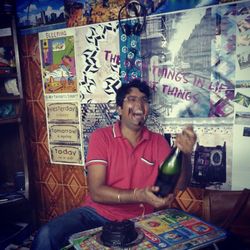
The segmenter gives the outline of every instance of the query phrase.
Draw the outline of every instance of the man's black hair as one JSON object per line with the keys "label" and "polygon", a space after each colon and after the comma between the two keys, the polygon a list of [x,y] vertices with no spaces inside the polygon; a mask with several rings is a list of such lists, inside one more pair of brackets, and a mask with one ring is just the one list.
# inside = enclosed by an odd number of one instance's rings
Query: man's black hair
{"label": "man's black hair", "polygon": [[139,91],[145,94],[148,99],[150,99],[151,95],[151,91],[150,88],[145,81],[141,81],[140,79],[133,79],[128,83],[122,84],[122,86],[117,90],[116,95],[116,105],[122,107],[123,105],[124,98],[127,97],[125,96],[131,92],[131,88],[135,88],[139,89]]}

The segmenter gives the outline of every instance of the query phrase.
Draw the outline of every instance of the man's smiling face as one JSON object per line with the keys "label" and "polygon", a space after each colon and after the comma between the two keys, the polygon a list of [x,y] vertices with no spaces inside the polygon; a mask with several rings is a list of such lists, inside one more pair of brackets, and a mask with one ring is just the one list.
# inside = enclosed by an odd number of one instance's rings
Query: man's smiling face
{"label": "man's smiling face", "polygon": [[149,112],[149,101],[145,94],[140,91],[139,89],[135,88],[132,87],[129,93],[125,96],[123,104],[123,106],[118,108],[118,111],[121,117],[121,120],[122,124],[131,129],[136,130],[140,129],[144,124],[148,116]]}

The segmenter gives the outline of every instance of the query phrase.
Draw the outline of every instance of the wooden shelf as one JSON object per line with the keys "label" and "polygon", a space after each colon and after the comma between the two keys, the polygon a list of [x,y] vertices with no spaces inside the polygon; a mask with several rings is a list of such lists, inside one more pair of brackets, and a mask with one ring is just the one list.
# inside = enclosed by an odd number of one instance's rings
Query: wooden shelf
{"label": "wooden shelf", "polygon": [[20,123],[21,122],[21,118],[19,117],[16,117],[12,118],[3,118],[5,119],[1,118],[0,119],[0,124],[5,124],[16,123]]}
{"label": "wooden shelf", "polygon": [[16,78],[17,77],[17,73],[8,73],[4,74],[0,74],[0,78]]}
{"label": "wooden shelf", "polygon": [[0,101],[17,101],[21,100],[20,96],[0,96]]}
{"label": "wooden shelf", "polygon": [[24,195],[16,193],[11,193],[13,194],[9,194],[0,198],[0,206],[5,206],[10,205],[15,203],[24,201],[25,199]]}

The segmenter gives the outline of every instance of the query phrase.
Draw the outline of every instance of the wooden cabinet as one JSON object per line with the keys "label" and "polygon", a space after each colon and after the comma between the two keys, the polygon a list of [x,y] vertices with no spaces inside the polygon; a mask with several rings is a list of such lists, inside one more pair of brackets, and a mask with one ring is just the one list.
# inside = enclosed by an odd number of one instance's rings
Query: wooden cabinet
{"label": "wooden cabinet", "polygon": [[0,248],[14,242],[18,239],[20,240],[20,235],[24,235],[24,231],[30,226],[30,220],[31,214],[29,196],[29,179],[27,161],[27,156],[25,140],[23,100],[22,84],[16,28],[15,18],[12,14],[0,13],[1,22],[0,23],[0,218],[1,222],[0,231]]}

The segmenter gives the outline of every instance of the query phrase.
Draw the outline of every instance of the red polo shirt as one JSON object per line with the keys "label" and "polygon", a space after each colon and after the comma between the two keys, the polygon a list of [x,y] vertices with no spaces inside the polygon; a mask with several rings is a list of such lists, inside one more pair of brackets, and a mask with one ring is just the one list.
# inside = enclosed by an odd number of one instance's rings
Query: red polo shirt
{"label": "red polo shirt", "polygon": [[[98,129],[94,132],[92,134],[90,138],[86,163],[86,167],[95,167],[96,164],[106,166],[107,170],[106,175],[106,184],[109,186],[124,189],[145,188],[145,187],[154,185],[158,172],[158,168],[165,158],[170,152],[170,146],[162,135],[153,132],[144,127],[142,131],[142,136],[135,148],[129,143],[127,139],[122,136],[120,128],[120,123],[116,122],[113,126]],[[97,213],[111,220],[120,220],[133,218],[142,214],[142,209],[139,203],[123,204],[106,204],[94,202],[88,194],[85,205],[96,209]],[[147,204],[144,204],[145,213],[149,213],[153,212],[153,207]]]}

